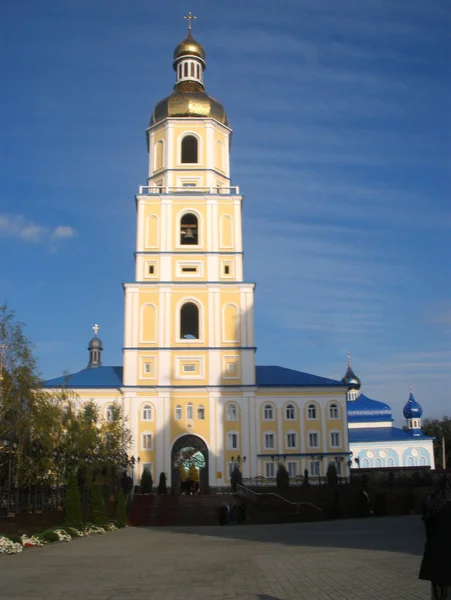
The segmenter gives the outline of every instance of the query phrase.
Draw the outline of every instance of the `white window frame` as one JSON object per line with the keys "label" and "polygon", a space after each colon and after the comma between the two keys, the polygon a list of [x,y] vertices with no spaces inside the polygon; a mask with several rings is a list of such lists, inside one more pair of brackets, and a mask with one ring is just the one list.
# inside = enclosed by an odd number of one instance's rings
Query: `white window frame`
{"label": "white window frame", "polygon": [[[307,419],[310,420],[318,420],[319,413],[319,409],[317,405],[317,404],[310,402],[307,406]],[[314,411],[315,416],[310,416],[310,412],[312,408]]]}
{"label": "white window frame", "polygon": [[[339,405],[335,402],[329,405],[329,418],[333,420],[336,420],[340,418],[340,414]],[[331,413],[333,412],[332,411],[336,412],[336,415]]]}
{"label": "white window frame", "polygon": [[[341,446],[341,433],[338,431],[331,431],[330,434],[330,447],[333,448],[340,448]],[[333,441],[335,436],[338,436],[338,444],[334,444]]]}
{"label": "white window frame", "polygon": [[309,463],[309,476],[315,477],[319,477],[321,472],[320,461],[318,460],[311,460]]}
{"label": "white window frame", "polygon": [[[289,421],[293,421],[296,420],[296,408],[294,404],[290,403],[285,406],[285,420]],[[291,412],[293,416],[288,416]]]}
{"label": "white window frame", "polygon": [[[229,450],[239,450],[239,435],[237,431],[228,431],[226,435],[226,449]],[[233,438],[235,441],[235,446],[233,443]],[[235,435],[235,438],[231,437]]]}
{"label": "white window frame", "polygon": [[[298,443],[297,432],[293,431],[290,431],[286,433],[286,448],[289,449],[295,449],[298,447]],[[294,445],[290,445],[289,441],[290,437],[290,436],[294,436]]]}
{"label": "white window frame", "polygon": [[[263,420],[267,422],[268,421],[274,421],[275,419],[275,410],[274,406],[270,403],[265,403],[263,406]],[[271,417],[267,417],[266,414],[267,409],[271,411]]]}
{"label": "white window frame", "polygon": [[[142,409],[141,420],[144,421],[152,421],[153,419],[153,408],[151,404],[147,403],[143,405]],[[150,417],[146,416],[146,412],[150,412]]]}
{"label": "white window frame", "polygon": [[[197,408],[197,419],[200,420],[205,420],[205,409],[204,405],[199,405]],[[200,416],[201,412],[202,410],[202,416]]]}
{"label": "white window frame", "polygon": [[105,421],[110,422],[112,422],[114,417],[114,405],[112,404],[108,404],[105,410]]}
{"label": "white window frame", "polygon": [[[276,436],[274,432],[270,431],[266,431],[263,435],[264,435],[264,449],[267,450],[275,450],[276,448]],[[272,446],[268,446],[267,443],[267,436],[272,436],[273,444]]]}
{"label": "white window frame", "polygon": [[[311,448],[319,448],[320,446],[320,439],[319,432],[315,431],[309,431],[308,434],[308,447]],[[311,442],[311,437],[312,435],[316,436],[317,443],[316,445],[312,445]]]}
{"label": "white window frame", "polygon": [[[276,471],[274,462],[270,461],[264,461],[263,465],[264,473],[264,477],[267,479],[274,479],[276,475]],[[267,474],[270,469],[272,472],[271,474]]]}
{"label": "white window frame", "polygon": [[188,403],[186,407],[186,416],[187,420],[192,420],[194,417],[194,407],[192,403]]}
{"label": "white window frame", "polygon": [[182,420],[183,418],[183,407],[180,405],[176,405],[175,410],[175,420]]}
{"label": "white window frame", "polygon": [[[290,477],[296,477],[298,474],[298,462],[296,461],[287,461],[287,470]],[[293,466],[294,466],[294,473],[290,473],[290,465]]]}
{"label": "white window frame", "polygon": [[[153,434],[150,432],[143,432],[141,435],[141,450],[146,451],[152,451],[153,449]],[[146,447],[145,440],[146,436],[150,436],[150,447]]]}

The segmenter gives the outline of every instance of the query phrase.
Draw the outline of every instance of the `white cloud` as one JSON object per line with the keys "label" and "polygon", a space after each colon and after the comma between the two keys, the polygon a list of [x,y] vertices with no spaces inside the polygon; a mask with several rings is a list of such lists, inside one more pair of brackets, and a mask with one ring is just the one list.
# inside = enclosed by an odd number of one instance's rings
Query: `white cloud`
{"label": "white cloud", "polygon": [[0,214],[0,237],[5,237],[17,239],[31,243],[41,243],[52,240],[60,240],[72,238],[78,233],[73,227],[60,225],[54,228],[38,224],[33,221],[28,219],[22,215]]}

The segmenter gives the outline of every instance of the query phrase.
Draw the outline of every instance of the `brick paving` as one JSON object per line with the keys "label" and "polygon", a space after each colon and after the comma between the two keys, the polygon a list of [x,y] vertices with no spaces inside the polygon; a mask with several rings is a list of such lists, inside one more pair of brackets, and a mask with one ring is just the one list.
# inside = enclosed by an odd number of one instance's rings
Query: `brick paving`
{"label": "brick paving", "polygon": [[196,600],[425,600],[430,597],[428,584],[417,579],[423,544],[423,528],[419,517],[388,518],[281,525],[172,528],[130,528],[109,534],[25,551],[21,555],[0,557],[0,599],[11,600]]}

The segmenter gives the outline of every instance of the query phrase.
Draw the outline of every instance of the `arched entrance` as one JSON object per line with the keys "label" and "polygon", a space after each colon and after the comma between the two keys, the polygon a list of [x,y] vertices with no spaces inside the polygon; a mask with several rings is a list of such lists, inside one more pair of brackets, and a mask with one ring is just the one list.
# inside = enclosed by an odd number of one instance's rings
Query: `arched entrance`
{"label": "arched entrance", "polygon": [[[182,478],[193,479],[197,477],[200,490],[205,490],[209,486],[208,467],[208,449],[206,443],[196,435],[188,434],[177,439],[172,448],[171,457],[172,475],[171,482],[174,490],[178,491],[182,489]],[[194,472],[196,476],[190,477],[190,469],[192,475]]]}

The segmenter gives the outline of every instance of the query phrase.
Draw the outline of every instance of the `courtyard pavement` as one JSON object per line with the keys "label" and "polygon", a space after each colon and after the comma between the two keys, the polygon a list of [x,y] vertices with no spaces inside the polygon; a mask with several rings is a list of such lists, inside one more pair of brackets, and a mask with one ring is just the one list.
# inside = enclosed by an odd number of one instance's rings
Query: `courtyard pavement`
{"label": "courtyard pavement", "polygon": [[429,583],[417,580],[425,534],[419,517],[393,517],[284,525],[165,528],[129,528],[105,535],[28,550],[18,555],[0,557],[0,599],[11,600],[307,600],[424,600],[429,598]]}

